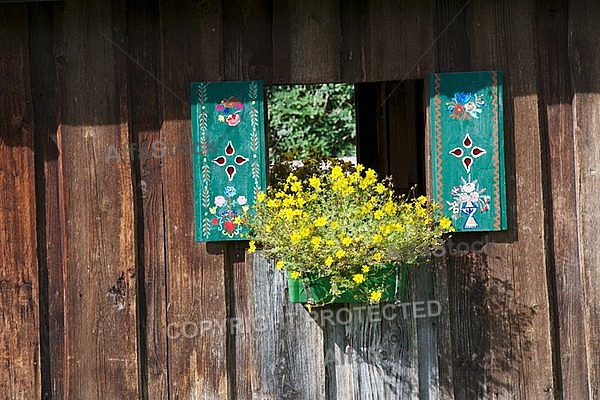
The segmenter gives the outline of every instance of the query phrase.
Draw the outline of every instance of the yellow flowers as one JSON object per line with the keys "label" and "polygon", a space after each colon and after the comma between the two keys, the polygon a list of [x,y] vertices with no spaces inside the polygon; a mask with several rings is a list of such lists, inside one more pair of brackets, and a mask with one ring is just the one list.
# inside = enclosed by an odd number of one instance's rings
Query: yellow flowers
{"label": "yellow flowers", "polygon": [[334,260],[333,257],[329,256],[328,256],[324,262],[324,264],[328,267],[329,267],[333,264]]}
{"label": "yellow flowers", "polygon": [[452,226],[452,220],[446,217],[442,217],[440,220],[440,226],[443,230],[448,231]]}
{"label": "yellow flowers", "polygon": [[382,297],[383,292],[380,290],[374,290],[376,291],[372,291],[369,298],[371,302],[375,303],[379,303]]}
{"label": "yellow flowers", "polygon": [[335,181],[344,177],[344,174],[342,168],[339,166],[335,166],[331,171],[331,176]]}
{"label": "yellow flowers", "polygon": [[255,241],[251,241],[250,240],[249,245],[248,253],[254,253],[256,250]]}
{"label": "yellow flowers", "polygon": [[317,227],[321,227],[326,225],[327,223],[327,219],[323,217],[319,217],[314,221],[314,225]]}
{"label": "yellow flowers", "polygon": [[321,180],[317,177],[314,176],[309,179],[309,185],[316,190],[319,190],[321,185]]}
{"label": "yellow flowers", "polygon": [[300,233],[296,232],[295,232],[290,235],[290,240],[292,244],[296,244],[299,243],[302,237]]}
{"label": "yellow flowers", "polygon": [[397,211],[397,207],[395,203],[393,201],[389,200],[390,201],[387,201],[383,207],[383,211],[388,214],[388,215],[393,216],[395,215]]}
{"label": "yellow flowers", "polygon": [[300,192],[302,189],[302,185],[300,182],[296,181],[292,183],[290,189],[293,192]]}
{"label": "yellow flowers", "polygon": [[359,186],[361,189],[365,189],[376,182],[377,180],[377,176],[374,170],[369,168],[368,170],[367,168],[366,174],[362,181],[360,182]]}
{"label": "yellow flowers", "polygon": [[[388,264],[396,262],[414,263],[428,249],[443,243],[442,234],[452,230],[452,221],[440,215],[439,207],[424,196],[396,197],[390,178],[379,179],[376,172],[359,164],[355,167],[334,161],[321,161],[307,160],[300,167],[295,164],[275,166],[273,170],[274,180],[267,193],[260,192],[256,194],[256,204],[248,210],[234,210],[238,213],[236,221],[247,226],[254,236],[255,241],[251,242],[249,252],[255,251],[259,243],[265,256],[277,259],[276,268],[290,271],[290,276],[309,283],[318,278],[330,278],[334,288],[330,294],[345,290],[359,289],[364,301],[380,302],[388,289],[376,275]],[[393,248],[404,249],[401,253],[389,250]]]}
{"label": "yellow flowers", "polygon": [[311,245],[315,248],[318,248],[320,245],[322,241],[322,238],[318,236],[313,236],[310,241]]}

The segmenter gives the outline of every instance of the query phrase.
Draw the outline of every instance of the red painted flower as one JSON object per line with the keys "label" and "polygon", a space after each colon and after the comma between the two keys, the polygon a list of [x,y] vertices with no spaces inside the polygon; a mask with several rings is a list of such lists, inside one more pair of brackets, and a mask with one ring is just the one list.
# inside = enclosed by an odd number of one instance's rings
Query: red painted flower
{"label": "red painted flower", "polygon": [[228,125],[233,127],[238,125],[241,121],[241,116],[240,118],[239,114],[232,114],[228,116],[227,115],[226,121]]}

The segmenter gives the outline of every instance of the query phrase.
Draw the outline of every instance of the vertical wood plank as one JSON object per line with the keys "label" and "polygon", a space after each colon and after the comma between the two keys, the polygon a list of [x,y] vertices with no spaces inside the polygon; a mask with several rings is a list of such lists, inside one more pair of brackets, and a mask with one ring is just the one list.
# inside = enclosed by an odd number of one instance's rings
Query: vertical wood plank
{"label": "vertical wood plank", "polygon": [[263,80],[266,85],[273,83],[273,47],[272,32],[273,6],[271,1],[259,0],[243,0],[238,7],[233,7],[228,3],[223,3],[222,13],[223,17],[223,51],[225,80]]}
{"label": "vertical wood plank", "polygon": [[0,270],[0,386],[0,392],[7,399],[22,399],[41,395],[40,353],[40,333],[38,269],[36,221],[33,112],[31,94],[28,23],[27,5],[1,5],[0,10],[0,54],[4,55],[0,67],[0,184],[3,194],[0,198],[0,251],[2,262]]}
{"label": "vertical wood plank", "polygon": [[[440,391],[450,398],[477,398],[478,382],[471,377],[475,374],[480,375],[479,359],[476,353],[469,354],[468,343],[472,343],[475,349],[483,349],[483,341],[477,332],[481,332],[481,324],[471,317],[476,302],[482,299],[469,294],[467,283],[475,284],[466,275],[466,269],[461,266],[461,258],[445,257],[440,261],[440,265],[435,274],[435,287],[439,297],[446,324],[438,329]],[[436,32],[440,39],[436,42],[437,52],[437,63],[436,70],[442,72],[469,71],[469,38],[466,31],[467,15],[464,2],[456,0],[437,0],[436,5]],[[427,174],[428,180],[428,193],[432,193],[431,184],[431,172],[429,167]],[[427,125],[429,123],[432,110],[428,108]],[[476,362],[470,363],[469,355],[474,355]],[[427,158],[426,165],[431,166],[431,159]],[[431,135],[426,135],[426,140],[429,141]],[[426,152],[426,157],[430,157],[429,152]],[[431,131],[428,125],[427,132]]]}
{"label": "vertical wood plank", "polygon": [[340,57],[341,67],[341,78],[343,82],[363,82],[367,80],[367,50],[366,43],[369,32],[369,2],[361,0],[346,0],[340,2],[341,53]]}
{"label": "vertical wood plank", "polygon": [[[577,209],[580,241],[579,245],[584,284],[585,321],[578,321],[579,327],[583,324],[586,336],[589,390],[588,398],[600,398],[600,321],[600,295],[597,290],[600,280],[600,250],[598,246],[600,235],[598,228],[598,210],[592,199],[597,199],[600,192],[600,136],[598,128],[600,124],[600,59],[597,52],[600,47],[600,27],[597,22],[600,17],[600,5],[597,1],[574,1],[569,3],[570,61],[572,82],[575,95],[573,105],[576,171]],[[572,219],[562,223],[575,223]],[[584,398],[585,390],[579,389]],[[573,216],[572,207],[568,217]],[[571,394],[566,392],[565,385],[565,396]]]}
{"label": "vertical wood plank", "polygon": [[276,270],[273,262],[262,257],[259,252],[253,258],[254,292],[254,330],[252,364],[252,398],[267,400],[323,400],[327,398],[325,394],[325,368],[323,354],[323,334],[321,329],[301,304],[293,304],[289,302],[285,273]]}
{"label": "vertical wood plank", "polygon": [[340,33],[339,0],[323,2],[316,0],[285,0],[273,2],[273,41],[274,83],[279,84],[340,82]]}
{"label": "vertical wood plank", "polygon": [[362,17],[367,17],[369,29],[365,35],[364,51],[366,55],[365,63],[367,72],[367,81],[397,80],[423,78],[424,74],[433,71],[435,60],[434,44],[435,40],[435,19],[431,17],[435,14],[435,2],[431,0],[408,0],[400,2],[392,0],[371,0],[369,4],[369,11]]}
{"label": "vertical wood plank", "polygon": [[64,174],[66,262],[64,273],[65,311],[65,341],[66,353],[65,374],[66,398],[104,399],[109,398],[137,398],[139,394],[136,346],[136,293],[133,195],[130,162],[105,161],[108,148],[130,142],[127,124],[127,60],[116,46],[125,47],[125,9],[117,2],[92,1],[88,2],[67,1],[60,22],[61,33],[57,34],[59,61],[61,131],[62,139],[61,153]]}
{"label": "vertical wood plank", "polygon": [[138,317],[141,390],[145,399],[168,400],[167,344],[167,314],[164,210],[162,171],[161,167],[162,161],[155,149],[160,143],[161,139],[160,128],[162,123],[159,94],[158,68],[159,60],[159,18],[158,1],[138,0],[127,2],[127,25],[129,40],[129,65],[130,127],[132,142],[137,144],[140,149],[147,149],[149,157],[139,157],[132,163],[134,167],[137,218],[136,223],[137,234]]}
{"label": "vertical wood plank", "polygon": [[551,397],[554,391],[548,281],[546,270],[544,219],[548,212],[543,208],[544,200],[541,155],[542,149],[539,123],[538,82],[537,56],[535,28],[535,1],[507,3],[497,1],[492,4],[470,3],[468,9],[469,21],[470,65],[473,70],[502,70],[506,77],[505,94],[505,115],[507,167],[507,195],[509,219],[509,230],[505,233],[490,233],[489,238],[494,244],[482,261],[477,277],[484,285],[483,320],[485,324],[485,339],[488,347],[483,348],[482,373],[479,378],[482,394],[526,399]]}
{"label": "vertical wood plank", "polygon": [[573,214],[573,205],[577,203],[577,191],[565,191],[564,188],[572,186],[576,179],[575,139],[573,133],[573,118],[571,76],[570,64],[563,61],[569,59],[569,11],[567,1],[536,1],[537,35],[539,58],[541,106],[540,113],[542,125],[544,153],[542,161],[545,165],[547,193],[547,208],[551,217],[547,222],[548,241],[547,254],[552,294],[551,302],[555,340],[554,353],[555,395],[579,398],[588,398],[588,368],[586,348],[586,332],[579,327],[586,321],[583,274],[580,258],[578,230],[577,224],[564,223]]}
{"label": "vertical wood plank", "polygon": [[42,399],[52,399],[64,398],[64,367],[65,362],[63,300],[63,279],[64,255],[63,234],[65,227],[62,193],[61,171],[58,146],[57,89],[54,49],[54,5],[49,3],[28,4],[32,86],[34,117],[35,123],[36,203],[38,227],[38,255],[40,259],[40,305]]}
{"label": "vertical wood plank", "polygon": [[[188,336],[168,340],[168,370],[170,394],[171,399],[216,399],[227,398],[229,392],[227,364],[227,335],[218,327],[225,323],[227,318],[224,268],[225,256],[225,245],[221,243],[207,244],[195,242],[192,164],[191,157],[166,156],[162,161],[162,179],[165,214],[167,276],[167,324],[177,323],[181,329],[184,324],[194,324],[205,331],[188,331]],[[184,144],[191,147],[190,102],[190,82],[218,80],[223,79],[223,56],[221,3],[217,1],[199,1],[188,0],[175,5],[168,1],[159,1],[160,25],[160,99],[163,121],[160,134],[165,143]]]}
{"label": "vertical wood plank", "polygon": [[230,391],[229,398],[239,400],[252,400],[252,384],[251,380],[252,370],[252,339],[254,335],[261,335],[256,330],[256,326],[254,322],[253,286],[253,266],[246,261],[245,251],[247,247],[247,241],[227,243],[225,267],[225,277],[228,307],[228,368],[230,381]]}

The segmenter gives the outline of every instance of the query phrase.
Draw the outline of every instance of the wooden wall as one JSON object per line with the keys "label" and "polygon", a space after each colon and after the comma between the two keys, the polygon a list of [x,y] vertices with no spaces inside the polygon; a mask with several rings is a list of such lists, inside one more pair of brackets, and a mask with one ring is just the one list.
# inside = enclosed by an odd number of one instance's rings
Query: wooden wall
{"label": "wooden wall", "polygon": [[[200,0],[75,0],[28,3],[2,0],[0,4],[0,390],[10,399],[350,399],[420,398],[425,399],[600,399],[600,260],[597,200],[600,196],[600,4],[594,0],[330,0],[242,0],[238,1]],[[385,325],[358,320],[352,327],[317,325],[301,306],[285,303],[285,283],[266,259],[246,259],[244,244],[195,243],[191,159],[182,157],[104,162],[108,146],[133,142],[148,147],[156,140],[190,143],[189,83],[193,81],[261,79],[266,83],[357,82],[420,80],[435,72],[497,69],[504,72],[509,231],[486,235],[456,234],[453,242],[486,240],[485,253],[448,256],[430,270],[413,271],[410,297],[417,300],[435,299],[442,304],[442,314],[434,319],[396,320]],[[394,157],[393,146],[403,146],[395,128],[361,141],[360,156],[383,172],[402,176],[406,161]],[[352,361],[344,365],[327,364],[327,352],[363,351],[377,344],[397,355],[382,364]],[[170,340],[168,328],[188,321],[198,324],[200,333]],[[382,111],[415,107],[397,94]],[[252,323],[267,317],[268,329],[258,332]]]}

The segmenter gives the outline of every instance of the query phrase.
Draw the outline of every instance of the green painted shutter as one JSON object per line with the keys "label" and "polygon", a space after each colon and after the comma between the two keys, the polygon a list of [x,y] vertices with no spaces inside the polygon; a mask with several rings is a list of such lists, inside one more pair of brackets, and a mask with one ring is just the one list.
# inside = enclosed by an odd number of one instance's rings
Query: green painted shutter
{"label": "green painted shutter", "polygon": [[502,93],[502,81],[501,72],[446,73],[430,74],[431,148],[433,197],[442,207],[442,211],[445,216],[452,218],[456,231],[494,231],[506,229],[506,206]]}
{"label": "green painted shutter", "polygon": [[240,226],[238,217],[251,206],[255,204],[258,191],[265,191],[266,177],[263,88],[262,81],[246,81],[244,82],[203,82],[191,84],[192,137],[194,152],[193,166],[194,170],[196,241],[204,241],[247,240],[247,232],[244,226]]}

